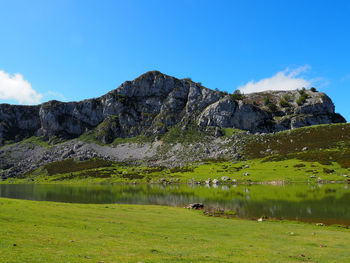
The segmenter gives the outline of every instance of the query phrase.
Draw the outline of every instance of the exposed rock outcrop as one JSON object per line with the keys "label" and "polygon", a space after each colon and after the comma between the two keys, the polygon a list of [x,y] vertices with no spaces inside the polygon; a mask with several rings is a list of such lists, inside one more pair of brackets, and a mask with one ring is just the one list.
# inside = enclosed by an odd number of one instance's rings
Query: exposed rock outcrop
{"label": "exposed rock outcrop", "polygon": [[214,103],[205,109],[200,115],[198,119],[198,124],[203,127],[212,126],[227,128],[233,127],[254,132],[255,131],[264,131],[264,132],[273,130],[272,119],[272,114],[257,107],[252,104],[247,104],[242,101],[236,101],[229,96],[227,96],[221,100]]}
{"label": "exposed rock outcrop", "polygon": [[[222,92],[210,90],[188,79],[178,79],[161,73],[157,71],[151,71],[132,81],[127,81],[116,89],[99,98],[90,99],[79,102],[67,102],[51,101],[35,106],[20,106],[4,104],[0,104],[0,145],[7,141],[17,141],[34,135],[49,138],[56,136],[66,139],[77,137],[89,131],[93,131],[95,138],[104,143],[109,143],[118,137],[131,137],[143,134],[148,135],[164,133],[176,125],[186,128],[187,124],[198,125],[199,130],[211,127],[243,129],[252,132],[272,132],[310,125],[328,123],[346,122],[344,118],[338,114],[334,113],[334,106],[331,100],[324,93],[308,91],[304,91],[303,100],[300,100],[301,93],[297,91],[266,92],[262,93],[248,94],[238,99]],[[267,107],[265,97],[276,107]],[[285,105],[280,104],[281,100],[287,100]]]}

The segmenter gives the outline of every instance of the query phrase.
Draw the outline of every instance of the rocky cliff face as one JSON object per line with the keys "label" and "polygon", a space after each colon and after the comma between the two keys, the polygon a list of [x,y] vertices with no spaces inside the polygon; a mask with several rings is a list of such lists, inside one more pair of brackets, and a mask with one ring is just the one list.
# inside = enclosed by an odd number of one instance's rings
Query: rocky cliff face
{"label": "rocky cliff face", "polygon": [[318,124],[345,122],[344,118],[334,112],[334,106],[331,100],[324,93],[308,91],[270,92],[248,94],[240,98],[221,92],[208,89],[188,79],[179,79],[154,71],[146,73],[133,81],[127,81],[116,89],[99,98],[85,100],[80,102],[64,102],[52,101],[35,106],[20,106],[4,104],[0,104],[0,145],[7,141],[18,141],[34,135],[49,138],[55,136],[66,138],[72,138],[77,137],[88,131],[93,131],[97,139],[107,144],[117,137],[131,137],[143,134],[148,135],[164,133],[172,127],[177,125],[185,129],[189,125],[195,125],[204,130],[212,126],[222,128],[234,128],[246,130],[252,132],[271,132]]}

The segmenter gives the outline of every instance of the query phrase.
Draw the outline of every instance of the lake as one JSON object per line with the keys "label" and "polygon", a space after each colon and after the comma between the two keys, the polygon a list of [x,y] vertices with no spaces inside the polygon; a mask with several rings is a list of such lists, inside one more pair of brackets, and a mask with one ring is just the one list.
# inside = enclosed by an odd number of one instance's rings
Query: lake
{"label": "lake", "polygon": [[129,204],[184,206],[191,203],[202,203],[208,208],[234,211],[238,217],[255,219],[264,216],[270,218],[295,220],[309,222],[318,222],[328,224],[335,224],[350,225],[350,193],[349,184],[290,184],[281,186],[263,185],[221,185],[214,187],[199,185],[90,185],[86,186],[66,185],[16,184],[0,184],[0,197],[44,201],[50,201],[76,203],[85,203],[106,204],[110,203]]}

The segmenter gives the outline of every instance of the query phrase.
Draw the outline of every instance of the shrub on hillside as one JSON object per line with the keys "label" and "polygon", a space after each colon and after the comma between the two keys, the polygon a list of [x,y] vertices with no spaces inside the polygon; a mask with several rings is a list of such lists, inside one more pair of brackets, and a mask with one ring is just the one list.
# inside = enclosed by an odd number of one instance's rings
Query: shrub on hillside
{"label": "shrub on hillside", "polygon": [[277,111],[277,107],[273,102],[269,101],[271,100],[267,97],[264,98],[264,103],[267,108],[272,112],[273,112]]}
{"label": "shrub on hillside", "polygon": [[277,111],[277,106],[275,104],[271,103],[270,102],[267,106],[271,112],[273,112]]}
{"label": "shrub on hillside", "polygon": [[307,101],[305,100],[309,97],[308,96],[305,92],[301,94],[297,101],[297,103],[300,107],[302,105]]}
{"label": "shrub on hillside", "polygon": [[235,92],[234,93],[230,95],[232,99],[233,98],[235,100],[242,100],[243,99],[243,95],[241,94],[240,90],[235,90]]}
{"label": "shrub on hillside", "polygon": [[298,90],[298,91],[300,95],[304,95],[306,90],[304,87],[300,90]]}
{"label": "shrub on hillside", "polygon": [[267,97],[265,97],[264,100],[264,105],[266,106],[270,103],[270,99]]}
{"label": "shrub on hillside", "polygon": [[288,102],[289,102],[291,98],[290,97],[288,94],[285,94],[283,97],[284,100]]}
{"label": "shrub on hillside", "polygon": [[281,107],[285,108],[290,106],[290,105],[287,100],[283,99],[281,99],[280,103],[279,103]]}

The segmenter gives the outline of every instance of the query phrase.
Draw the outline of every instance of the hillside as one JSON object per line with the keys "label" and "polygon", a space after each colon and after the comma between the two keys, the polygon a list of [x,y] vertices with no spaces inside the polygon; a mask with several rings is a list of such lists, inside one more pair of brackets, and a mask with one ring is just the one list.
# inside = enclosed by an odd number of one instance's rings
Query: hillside
{"label": "hillside", "polygon": [[[25,182],[60,183],[67,181],[81,183],[103,183],[160,182],[173,183],[180,182],[185,183],[206,182],[209,177],[226,183],[275,182],[303,182],[348,181],[350,172],[350,124],[333,124],[312,126],[268,134],[251,134],[244,131],[225,129],[226,135],[219,137],[187,130],[174,129],[155,141],[148,141],[138,138],[123,141],[107,146],[75,139],[54,145],[45,145],[39,140],[33,139],[4,147],[0,149],[0,155],[2,163],[2,178],[9,182]],[[225,181],[228,176],[231,180]]]}
{"label": "hillside", "polygon": [[[151,181],[171,177],[186,181],[190,178],[205,180],[209,173],[216,175],[216,171],[226,171],[243,180],[277,180],[278,176],[266,178],[250,178],[242,177],[242,162],[250,162],[257,159],[259,164],[288,161],[317,162],[322,166],[318,168],[305,170],[320,172],[326,171],[322,165],[336,165],[340,173],[345,173],[348,168],[350,132],[348,124],[332,124],[346,122],[342,116],[334,112],[334,105],[326,94],[312,90],[280,91],[249,94],[228,94],[224,92],[210,90],[188,79],[177,79],[153,70],[132,81],[125,82],[118,88],[99,98],[67,103],[52,101],[36,106],[17,106],[0,104],[0,140],[3,145],[0,149],[0,173],[2,178],[22,178],[58,180],[95,177],[105,180],[113,178],[118,181],[142,180]],[[175,167],[181,167],[171,171]]]}

